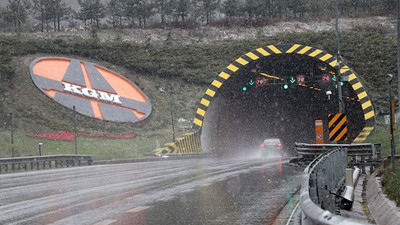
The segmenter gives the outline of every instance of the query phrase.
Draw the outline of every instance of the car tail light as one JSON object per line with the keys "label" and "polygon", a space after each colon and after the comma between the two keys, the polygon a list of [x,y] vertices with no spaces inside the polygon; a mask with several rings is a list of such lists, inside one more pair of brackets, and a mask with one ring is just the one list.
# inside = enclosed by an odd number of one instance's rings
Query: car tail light
{"label": "car tail light", "polygon": [[265,146],[265,144],[263,143],[259,145],[261,146],[259,147],[264,148]]}
{"label": "car tail light", "polygon": [[280,143],[277,144],[278,147],[282,147],[282,144]]}

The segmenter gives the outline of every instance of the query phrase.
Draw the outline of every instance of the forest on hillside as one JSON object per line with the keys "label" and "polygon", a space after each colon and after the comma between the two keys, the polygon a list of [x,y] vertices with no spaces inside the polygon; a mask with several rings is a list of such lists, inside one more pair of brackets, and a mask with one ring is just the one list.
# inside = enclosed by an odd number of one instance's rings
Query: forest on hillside
{"label": "forest on hillside", "polygon": [[[94,28],[98,29],[113,28],[164,28],[168,27],[183,28],[192,28],[203,25],[214,26],[263,26],[271,24],[276,21],[289,20],[308,20],[332,18],[335,14],[336,1],[330,0],[107,0],[78,0],[79,7],[72,8],[69,1],[63,0],[5,0],[6,2],[2,8],[0,5],[0,30],[4,32],[16,31],[25,32],[40,31],[44,32],[55,31],[63,31]],[[397,4],[395,0],[338,0],[340,15],[347,17],[381,15],[394,15]]]}

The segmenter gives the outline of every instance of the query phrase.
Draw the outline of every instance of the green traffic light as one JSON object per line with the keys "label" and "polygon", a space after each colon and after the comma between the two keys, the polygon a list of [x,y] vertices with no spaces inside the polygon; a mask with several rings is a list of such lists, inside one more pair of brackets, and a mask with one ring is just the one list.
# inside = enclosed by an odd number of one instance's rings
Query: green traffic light
{"label": "green traffic light", "polygon": [[288,90],[289,89],[289,85],[285,83],[283,86],[283,88],[284,90]]}
{"label": "green traffic light", "polygon": [[341,81],[340,84],[342,86],[345,84]]}
{"label": "green traffic light", "polygon": [[243,92],[246,92],[247,91],[247,87],[245,86],[243,86],[242,89]]}
{"label": "green traffic light", "polygon": [[249,84],[251,86],[253,86],[255,83],[253,79],[250,79]]}

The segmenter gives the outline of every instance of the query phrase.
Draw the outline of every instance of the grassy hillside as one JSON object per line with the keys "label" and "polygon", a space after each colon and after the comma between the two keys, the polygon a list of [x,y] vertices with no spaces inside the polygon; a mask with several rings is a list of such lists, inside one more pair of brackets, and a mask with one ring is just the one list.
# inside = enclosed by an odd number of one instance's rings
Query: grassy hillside
{"label": "grassy hillside", "polygon": [[[42,56],[61,56],[78,58],[97,63],[123,75],[137,84],[151,99],[153,106],[153,111],[150,117],[144,121],[133,124],[118,124],[78,116],[78,130],[84,132],[133,133],[138,134],[137,138],[129,140],[129,144],[107,143],[111,140],[102,140],[104,148],[81,142],[79,149],[91,148],[90,154],[94,151],[99,159],[125,157],[116,152],[126,151],[128,156],[135,156],[154,149],[156,140],[164,141],[171,138],[170,119],[170,108],[175,118],[192,119],[198,102],[209,84],[220,71],[240,55],[269,44],[294,43],[313,46],[334,54],[336,50],[335,35],[332,31],[319,33],[289,33],[243,41],[224,41],[207,44],[182,44],[174,42],[137,44],[118,40],[102,42],[95,38],[85,39],[80,38],[37,40],[19,36],[8,37],[0,36],[0,46],[5,51],[0,58],[0,69],[11,64],[6,60],[11,57],[14,73],[1,74],[0,100],[0,157],[9,156],[9,125],[8,116],[10,111],[14,113],[17,136],[16,145],[20,155],[35,154],[39,140],[25,137],[25,133],[33,133],[63,130],[72,130],[73,112],[61,106],[45,96],[36,88],[29,77],[28,66],[33,59]],[[388,73],[396,74],[396,42],[395,35],[379,29],[369,28],[369,30],[346,31],[341,33],[341,53],[345,62],[361,77],[378,113],[387,112],[387,87],[383,76]],[[63,151],[71,153],[72,143],[56,144],[46,145],[53,151],[61,146]],[[172,96],[169,100],[158,91],[161,86]],[[101,148],[102,154],[96,153]],[[181,126],[188,124],[177,124]]]}

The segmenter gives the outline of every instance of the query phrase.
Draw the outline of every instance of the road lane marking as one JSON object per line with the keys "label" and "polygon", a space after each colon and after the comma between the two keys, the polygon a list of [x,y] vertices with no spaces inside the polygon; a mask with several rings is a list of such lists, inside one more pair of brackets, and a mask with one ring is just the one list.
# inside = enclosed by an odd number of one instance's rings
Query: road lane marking
{"label": "road lane marking", "polygon": [[109,225],[117,221],[115,220],[103,220],[105,221],[98,222],[92,225]]}
{"label": "road lane marking", "polygon": [[299,202],[291,213],[291,214],[286,224],[286,225],[290,225],[292,221],[292,219],[294,215],[295,214],[298,207],[300,203],[301,202]]}
{"label": "road lane marking", "polygon": [[140,198],[146,195],[144,194],[138,194],[136,195],[135,195],[129,198],[126,199],[128,200],[132,200],[138,198]]}
{"label": "road lane marking", "polygon": [[127,211],[129,213],[135,213],[140,212],[149,208],[149,206],[140,206],[136,207]]}
{"label": "road lane marking", "polygon": [[203,183],[205,184],[201,184],[198,186],[202,187],[206,187],[211,185],[211,183]]}
{"label": "road lane marking", "polygon": [[194,191],[194,189],[188,189],[181,191],[181,193],[188,193]]}
{"label": "road lane marking", "polygon": [[166,196],[166,197],[156,200],[159,201],[163,201],[164,202],[174,199],[174,196]]}

